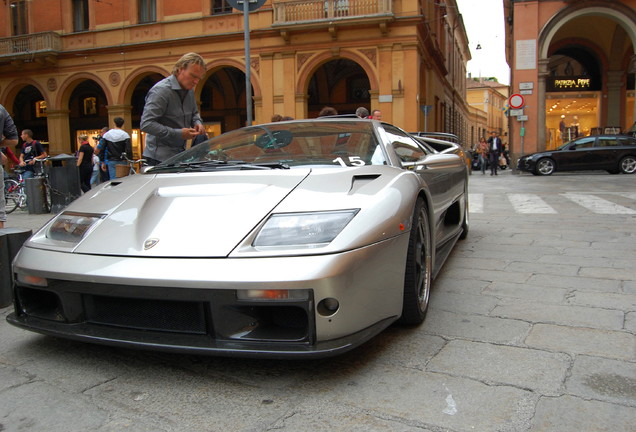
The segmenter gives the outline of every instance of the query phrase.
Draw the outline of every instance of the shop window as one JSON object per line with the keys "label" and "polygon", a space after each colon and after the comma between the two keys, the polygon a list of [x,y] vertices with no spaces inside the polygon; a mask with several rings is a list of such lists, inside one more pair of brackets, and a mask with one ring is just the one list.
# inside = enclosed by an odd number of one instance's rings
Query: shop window
{"label": "shop window", "polygon": [[88,0],[73,0],[72,6],[73,10],[73,32],[79,32],[86,31],[89,29],[88,6]]}
{"label": "shop window", "polygon": [[156,22],[156,0],[138,0],[139,23],[149,23]]}

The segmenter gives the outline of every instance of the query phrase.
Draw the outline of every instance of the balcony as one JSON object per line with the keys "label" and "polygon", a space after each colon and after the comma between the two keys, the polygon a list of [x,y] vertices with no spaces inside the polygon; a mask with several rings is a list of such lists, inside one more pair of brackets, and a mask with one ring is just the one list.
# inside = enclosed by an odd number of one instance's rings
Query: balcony
{"label": "balcony", "polygon": [[61,42],[59,34],[52,32],[44,32],[40,33],[10,37],[8,38],[0,38],[0,62],[30,62],[34,61],[42,63],[55,63],[57,55],[61,50]]}
{"label": "balcony", "polygon": [[372,21],[385,22],[393,18],[392,0],[292,0],[290,1],[277,1],[273,2],[274,18],[273,26],[286,28],[331,25],[339,21],[344,21],[348,24],[354,21],[374,22]]}

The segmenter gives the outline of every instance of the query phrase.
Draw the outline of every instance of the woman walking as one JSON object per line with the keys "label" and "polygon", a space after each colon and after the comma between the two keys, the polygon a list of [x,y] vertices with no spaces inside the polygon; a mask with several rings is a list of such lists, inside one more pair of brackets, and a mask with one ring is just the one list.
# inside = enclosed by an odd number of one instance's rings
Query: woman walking
{"label": "woman walking", "polygon": [[82,192],[88,192],[91,188],[91,178],[93,170],[93,156],[94,150],[88,141],[88,136],[83,134],[78,137],[80,143],[80,147],[78,152],[77,165],[79,167],[80,185]]}

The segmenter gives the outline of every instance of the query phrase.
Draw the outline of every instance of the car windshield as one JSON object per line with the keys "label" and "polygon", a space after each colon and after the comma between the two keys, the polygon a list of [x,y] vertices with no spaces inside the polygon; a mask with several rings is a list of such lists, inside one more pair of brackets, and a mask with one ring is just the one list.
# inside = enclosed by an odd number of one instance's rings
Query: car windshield
{"label": "car windshield", "polygon": [[227,169],[284,169],[308,165],[347,166],[358,166],[372,164],[383,164],[385,159],[374,132],[373,123],[367,120],[351,121],[308,120],[302,121],[282,122],[246,127],[223,134],[200,144],[167,160],[153,168],[148,172],[205,171]]}

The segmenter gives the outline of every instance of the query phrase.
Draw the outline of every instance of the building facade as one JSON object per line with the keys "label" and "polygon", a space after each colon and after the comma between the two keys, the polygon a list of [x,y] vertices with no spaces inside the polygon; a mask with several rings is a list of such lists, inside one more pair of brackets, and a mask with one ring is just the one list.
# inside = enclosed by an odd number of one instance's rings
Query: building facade
{"label": "building facade", "polygon": [[484,112],[483,121],[471,124],[470,141],[473,145],[478,142],[481,137],[490,138],[490,132],[495,131],[499,134],[506,146],[508,142],[508,131],[507,104],[509,96],[509,86],[501,84],[496,81],[482,78],[475,79],[471,78],[467,78],[466,92],[467,104],[480,112]]}
{"label": "building facade", "polygon": [[508,62],[511,67],[511,92],[521,96],[524,103],[522,116],[510,116],[510,133],[513,152],[516,156],[546,149],[552,149],[577,136],[627,130],[634,123],[634,81],[636,37],[636,1],[600,0],[579,1],[565,0],[503,0],[507,27],[506,41]]}
{"label": "building facade", "polygon": [[[49,154],[74,153],[79,133],[95,136],[104,125],[112,126],[114,117],[122,116],[135,144],[135,154],[140,154],[145,137],[138,131],[146,93],[152,85],[169,74],[176,60],[186,52],[196,51],[206,60],[207,72],[195,90],[201,113],[210,136],[243,126],[252,110],[254,123],[268,122],[275,113],[296,118],[315,117],[324,105],[334,106],[340,113],[353,113],[358,106],[382,110],[383,119],[409,131],[431,130],[449,132],[467,137],[469,108],[465,100],[466,64],[470,57],[464,25],[455,1],[411,0],[268,0],[249,14],[246,27],[244,13],[232,8],[223,0],[6,0],[0,7],[0,103],[8,109],[20,129],[33,129],[36,138],[48,142]],[[246,63],[246,42],[249,42],[249,59]],[[250,92],[245,90],[249,76]]]}

